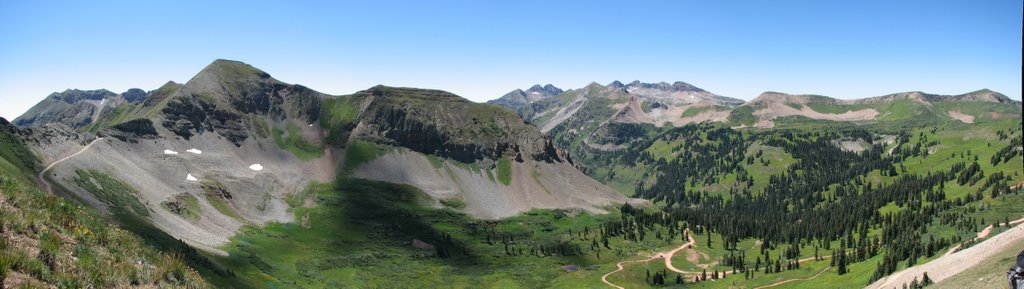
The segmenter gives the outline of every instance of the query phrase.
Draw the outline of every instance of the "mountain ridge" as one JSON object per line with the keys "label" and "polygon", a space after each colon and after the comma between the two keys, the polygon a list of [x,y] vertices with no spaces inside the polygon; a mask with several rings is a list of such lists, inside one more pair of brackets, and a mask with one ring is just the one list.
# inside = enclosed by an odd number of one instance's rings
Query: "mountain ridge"
{"label": "mountain ridge", "polygon": [[[298,84],[287,84],[250,65],[238,61],[216,60],[183,84],[168,82],[147,94],[147,98],[114,108],[89,126],[62,129],[59,123],[44,125],[34,131],[29,144],[43,159],[52,161],[74,150],[82,153],[54,167],[44,176],[87,204],[105,212],[117,211],[121,205],[83,181],[83,177],[119,180],[127,188],[136,188],[133,197],[145,208],[132,211],[150,213],[142,218],[156,227],[196,247],[224,255],[218,248],[244,226],[296,222],[291,210],[304,206],[287,200],[315,183],[333,182],[336,178],[355,177],[409,185],[427,193],[431,198],[426,206],[442,208],[442,201],[463,203],[456,210],[481,219],[506,218],[537,208],[604,212],[610,206],[633,201],[577,171],[568,154],[557,149],[545,136],[514,113],[500,107],[472,102],[443,90],[376,86],[348,95],[327,95]],[[198,204],[185,211],[182,201],[197,198]],[[105,137],[87,148],[83,140]]]}

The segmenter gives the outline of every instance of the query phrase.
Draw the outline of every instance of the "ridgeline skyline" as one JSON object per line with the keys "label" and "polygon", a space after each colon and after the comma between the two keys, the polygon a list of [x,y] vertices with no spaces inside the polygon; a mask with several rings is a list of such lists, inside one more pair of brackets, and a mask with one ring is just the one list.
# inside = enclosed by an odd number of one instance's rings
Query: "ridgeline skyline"
{"label": "ridgeline skyline", "polygon": [[301,84],[328,94],[347,94],[379,84],[442,89],[481,103],[499,97],[510,90],[548,83],[564,89],[580,88],[591,82],[684,81],[720,95],[749,100],[766,91],[819,94],[844,99],[876,96],[912,90],[941,94],[958,94],[987,88],[1021,100],[1021,1],[970,3],[939,1],[828,3],[797,1],[782,3],[713,2],[571,3],[382,2],[369,4],[205,2],[190,1],[171,6],[152,3],[105,1],[98,3],[0,3],[0,84],[7,88],[0,115],[12,120],[49,94],[70,89],[107,89],[120,93],[130,88],[155,89],[167,81],[184,82],[216,58],[238,60],[263,69],[282,81]]}

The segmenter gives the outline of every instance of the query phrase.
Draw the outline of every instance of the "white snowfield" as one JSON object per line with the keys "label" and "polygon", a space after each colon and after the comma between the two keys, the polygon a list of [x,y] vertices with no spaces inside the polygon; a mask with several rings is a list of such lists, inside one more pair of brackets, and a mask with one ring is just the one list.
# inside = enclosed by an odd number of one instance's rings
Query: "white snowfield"
{"label": "white snowfield", "polygon": [[188,174],[187,173],[186,180],[189,181],[198,181],[198,179],[193,176],[194,175]]}
{"label": "white snowfield", "polygon": [[169,155],[175,155],[179,154],[178,152],[170,150],[165,149],[163,152],[164,154]]}
{"label": "white snowfield", "polygon": [[202,151],[195,148],[191,148],[193,149],[186,150],[187,152],[195,154],[202,154]]}
{"label": "white snowfield", "polygon": [[262,165],[257,163],[258,164],[254,164],[250,166],[249,165],[249,169],[256,171],[260,171],[264,168],[263,167]]}

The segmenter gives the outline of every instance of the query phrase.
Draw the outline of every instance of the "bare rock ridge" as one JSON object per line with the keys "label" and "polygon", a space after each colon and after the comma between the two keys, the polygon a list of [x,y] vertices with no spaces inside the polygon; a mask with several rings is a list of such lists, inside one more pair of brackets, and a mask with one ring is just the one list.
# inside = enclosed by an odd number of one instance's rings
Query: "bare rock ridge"
{"label": "bare rock ridge", "polygon": [[488,103],[505,106],[515,109],[546,98],[557,95],[563,92],[563,90],[550,84],[542,86],[538,84],[531,87],[525,91],[521,89],[517,89],[510,92],[495,100],[488,101]]}
{"label": "bare rock ridge", "polygon": [[[610,205],[632,201],[576,170],[569,157],[538,130],[511,111],[492,105],[475,103],[446,91],[378,86],[349,95],[327,95],[296,84],[285,83],[256,68],[238,61],[216,60],[185,83],[170,82],[143,95],[139,89],[119,94],[99,92],[85,96],[55,95],[36,106],[43,112],[57,106],[51,102],[117,100],[117,107],[72,126],[52,118],[31,117],[42,112],[24,116],[34,120],[23,138],[46,165],[64,158],[43,176],[88,204],[105,212],[119,205],[88,185],[98,178],[113,180],[128,190],[149,213],[143,217],[162,230],[193,245],[215,252],[242,226],[295,221],[288,199],[314,182],[330,182],[342,173],[364,178],[413,185],[435,198],[432,206],[442,207],[440,200],[457,199],[465,203],[463,211],[475,217],[492,219],[512,216],[535,208],[568,209],[602,212]],[[350,167],[345,160],[356,141],[374,147],[378,154],[352,153],[364,158]],[[533,91],[555,93],[559,88],[538,86]],[[197,200],[195,207],[184,208],[186,198]]]}
{"label": "bare rock ridge", "polygon": [[60,122],[77,129],[85,127],[93,123],[102,115],[110,112],[115,108],[123,103],[136,103],[145,98],[145,92],[140,89],[131,89],[121,94],[117,94],[104,89],[94,90],[84,90],[70,89],[62,92],[55,92],[14,120],[14,124],[21,127],[38,127],[48,123]]}

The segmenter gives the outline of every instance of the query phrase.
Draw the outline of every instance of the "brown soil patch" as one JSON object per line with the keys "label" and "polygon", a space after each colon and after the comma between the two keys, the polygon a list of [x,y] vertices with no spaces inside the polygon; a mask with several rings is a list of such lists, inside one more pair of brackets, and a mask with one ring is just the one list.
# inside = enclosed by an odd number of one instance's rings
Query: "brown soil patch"
{"label": "brown soil patch", "polygon": [[951,117],[960,121],[964,123],[969,123],[967,124],[974,123],[974,121],[975,117],[967,114],[965,114],[959,111],[949,111],[948,114]]}

